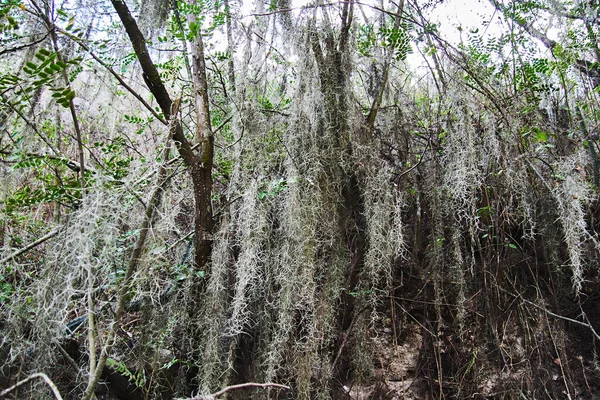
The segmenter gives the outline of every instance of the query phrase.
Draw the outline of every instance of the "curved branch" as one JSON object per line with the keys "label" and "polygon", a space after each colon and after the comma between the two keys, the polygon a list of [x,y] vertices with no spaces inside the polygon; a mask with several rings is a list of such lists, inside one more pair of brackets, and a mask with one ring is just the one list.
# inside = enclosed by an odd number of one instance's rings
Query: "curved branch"
{"label": "curved branch", "polygon": [[2,398],[19,387],[35,379],[39,378],[43,379],[45,383],[49,386],[54,396],[58,400],[63,400],[58,389],[51,379],[47,375],[43,373],[35,373],[22,380],[18,382],[14,385],[6,389],[0,393],[0,398]]}
{"label": "curved branch", "polygon": [[281,389],[292,389],[285,385],[273,383],[243,383],[226,387],[219,391],[209,395],[197,396],[186,400],[213,400],[229,391],[238,389],[251,388],[264,388],[273,387]]}

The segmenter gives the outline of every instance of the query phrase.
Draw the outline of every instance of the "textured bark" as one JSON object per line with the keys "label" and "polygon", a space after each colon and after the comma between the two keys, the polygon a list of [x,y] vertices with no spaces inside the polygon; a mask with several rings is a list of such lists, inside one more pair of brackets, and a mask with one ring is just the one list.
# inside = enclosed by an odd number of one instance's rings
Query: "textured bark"
{"label": "textured bark", "polygon": [[196,213],[195,220],[196,244],[196,252],[195,261],[198,268],[206,268],[210,258],[212,247],[212,204],[210,195],[212,186],[212,168],[214,152],[214,141],[211,123],[208,94],[208,87],[206,73],[206,66],[202,34],[199,30],[196,42],[192,42],[192,67],[197,121],[196,134],[201,150],[200,160],[191,170],[195,188]]}

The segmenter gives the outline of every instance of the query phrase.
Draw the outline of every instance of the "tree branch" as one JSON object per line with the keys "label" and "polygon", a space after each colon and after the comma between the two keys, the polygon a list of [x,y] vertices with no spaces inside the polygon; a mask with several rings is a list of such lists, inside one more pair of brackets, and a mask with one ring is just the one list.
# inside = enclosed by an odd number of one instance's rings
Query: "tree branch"
{"label": "tree branch", "polygon": [[[543,43],[552,53],[554,49],[559,43],[551,39],[545,34],[535,28],[532,24],[527,24],[522,18],[515,18],[511,16],[506,16],[509,18],[532,36]],[[600,68],[596,65],[598,64],[582,59],[575,60],[575,65],[579,70],[590,78],[595,83],[600,80]],[[496,0],[489,0],[492,5],[499,11],[506,15],[504,6]]]}
{"label": "tree branch", "polygon": [[65,31],[61,29],[57,28],[60,33],[68,37],[76,43],[82,48],[97,62],[102,66],[118,81],[120,85],[136,98],[147,110],[151,112],[154,117],[163,124],[168,125],[168,122],[156,112],[154,108],[144,100],[142,96],[137,93],[134,89],[130,87],[118,73],[111,67],[96,55],[80,38]]}
{"label": "tree branch", "polygon": [[219,391],[209,395],[197,396],[186,400],[213,400],[229,391],[238,389],[251,388],[264,388],[273,387],[283,389],[292,389],[285,385],[273,383],[244,383],[242,384],[232,385],[225,388]]}
{"label": "tree branch", "polygon": [[[136,22],[132,16],[124,0],[111,0],[112,3],[129,37],[135,53],[142,68],[144,81],[156,99],[162,112],[166,119],[170,119],[171,115],[171,105],[172,101],[155,65],[152,60],[146,45],[145,39]],[[177,144],[178,150],[187,167],[193,166],[198,162],[195,156],[179,122],[176,122],[175,130],[173,138]]]}
{"label": "tree branch", "polygon": [[[79,121],[75,107],[73,97],[69,96],[69,108],[72,119],[76,137],[80,169],[79,173],[80,177],[81,192],[82,200],[85,196],[85,165],[83,143],[82,133],[80,128]],[[48,30],[55,53],[57,61],[64,63],[64,62],[58,43],[58,38],[53,20],[53,15],[50,15],[50,10],[46,8],[46,13],[43,13],[40,8],[34,0],[30,0],[32,5],[38,10],[38,16],[43,22]],[[66,69],[62,69],[61,72],[66,88],[73,93],[69,78]]]}
{"label": "tree branch", "polygon": [[0,265],[5,263],[13,259],[43,243],[55,236],[60,232],[59,227],[44,236],[26,246],[22,248],[10,255],[0,260]]}
{"label": "tree branch", "polygon": [[0,51],[0,56],[5,54],[14,52],[29,48],[30,47],[38,44],[43,42],[48,36],[50,32],[48,32],[39,39],[23,45],[17,46]]}
{"label": "tree branch", "polygon": [[[394,50],[393,46],[388,48],[388,53],[384,63],[381,83],[378,91],[374,99],[367,118],[367,127],[369,132],[369,136],[371,136],[373,131],[376,117],[382,102],[385,89],[387,85],[391,60]],[[404,10],[404,0],[401,0],[398,5],[397,13],[395,17],[393,28],[395,32],[399,30],[401,26],[402,17]]]}
{"label": "tree branch", "polygon": [[63,400],[58,389],[51,379],[47,375],[43,373],[35,373],[22,380],[18,382],[14,385],[6,389],[0,393],[0,398],[2,398],[19,387],[35,379],[39,378],[43,379],[45,383],[49,386],[54,396],[58,400]]}

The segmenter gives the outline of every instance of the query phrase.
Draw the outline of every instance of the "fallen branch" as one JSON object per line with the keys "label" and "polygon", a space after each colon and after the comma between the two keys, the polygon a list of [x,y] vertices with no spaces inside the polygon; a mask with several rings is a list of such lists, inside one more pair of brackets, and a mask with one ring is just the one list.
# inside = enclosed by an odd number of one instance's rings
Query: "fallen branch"
{"label": "fallen branch", "polygon": [[42,373],[35,373],[20,381],[15,384],[1,392],[0,393],[0,398],[2,398],[19,387],[37,378],[43,379],[45,383],[49,386],[54,396],[57,400],[61,400],[63,399],[55,384],[50,379],[46,374]]}
{"label": "fallen branch", "polygon": [[550,311],[544,307],[538,305],[532,302],[521,297],[521,300],[543,311],[547,314],[553,317],[585,327],[589,329],[592,333],[596,339],[600,340],[600,336],[591,324],[577,320],[561,315],[555,313]]}
{"label": "fallen branch", "polygon": [[283,389],[292,389],[289,387],[284,385],[273,383],[243,383],[229,386],[219,391],[209,395],[202,395],[187,399],[185,400],[213,400],[229,391],[238,389],[249,388],[264,388],[273,387]]}
{"label": "fallen branch", "polygon": [[22,248],[10,255],[0,260],[0,265],[5,263],[32,249],[37,246],[43,243],[51,238],[55,236],[59,233],[59,229],[56,229],[35,241],[26,246]]}

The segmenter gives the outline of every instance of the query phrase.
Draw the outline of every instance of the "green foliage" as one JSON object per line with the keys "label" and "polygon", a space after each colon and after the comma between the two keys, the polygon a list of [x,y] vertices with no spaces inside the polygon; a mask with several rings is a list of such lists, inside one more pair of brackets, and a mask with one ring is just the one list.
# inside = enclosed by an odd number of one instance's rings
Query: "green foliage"
{"label": "green foliage", "polygon": [[53,91],[52,97],[56,99],[57,103],[66,108],[70,107],[70,103],[75,97],[75,93],[72,89],[68,88],[57,88],[59,89],[52,88],[51,91]]}
{"label": "green foliage", "polygon": [[160,75],[161,79],[166,82],[172,81],[173,82],[180,78],[181,72],[185,66],[185,58],[183,55],[179,55],[172,58],[163,63],[157,63],[156,65]]}
{"label": "green foliage", "polygon": [[126,73],[128,69],[128,68],[137,58],[136,54],[137,53],[133,52],[124,56],[121,60],[121,71],[122,73]]}
{"label": "green foliage", "polygon": [[128,379],[129,382],[133,384],[138,388],[144,391],[148,390],[147,389],[147,381],[142,368],[136,373],[131,372],[127,366],[123,361],[117,361],[112,358],[107,358],[107,366],[112,368],[123,376]]}
{"label": "green foliage", "polygon": [[267,184],[263,184],[259,189],[258,198],[262,200],[268,197],[275,197],[280,193],[286,190],[288,183],[286,179],[280,177],[271,181]]}
{"label": "green foliage", "polygon": [[[66,70],[71,66],[75,66],[81,68],[80,64],[83,59],[79,57],[67,62],[57,61],[57,54],[45,48],[41,48],[35,54],[36,62],[30,61],[25,63],[22,69],[22,74],[18,74],[8,71],[0,75],[0,91],[7,93],[12,93],[9,99],[13,105],[20,109],[25,106],[31,97],[33,92],[44,87],[48,87],[52,92],[52,96],[62,107],[69,107],[69,101],[75,97],[75,91],[58,85],[58,82],[62,80],[59,74]],[[76,76],[77,71],[72,77]]]}
{"label": "green foliage", "polygon": [[283,91],[281,86],[277,84],[277,81],[272,81],[268,85],[263,92],[256,92],[256,99],[260,105],[263,111],[267,111],[276,112],[280,113],[286,110],[291,104],[291,98],[287,97]]}
{"label": "green foliage", "polygon": [[[43,155],[13,153],[9,159],[14,162],[13,169],[20,170],[29,175],[35,177],[35,184],[31,182],[14,191],[5,200],[5,211],[10,214],[22,209],[52,202],[56,202],[71,207],[77,207],[81,196],[80,181],[77,174],[67,167],[69,160]],[[117,181],[128,175],[130,162],[132,158],[124,154],[125,142],[124,138],[117,138],[109,142],[96,142],[92,145],[103,153],[101,159],[103,167],[102,171]],[[91,184],[95,181],[95,174],[88,169],[85,174],[86,183]]]}
{"label": "green foliage", "polygon": [[[184,25],[185,32],[182,32],[174,16],[173,16],[167,31],[169,35],[182,40],[184,36],[187,40],[191,41],[197,38],[199,32],[202,31],[203,35],[210,37],[216,29],[225,24],[227,12],[223,8],[223,4],[218,0],[209,0],[207,1],[201,1],[196,4],[191,4],[181,1],[177,2],[177,7],[180,14],[185,15],[192,15],[196,17],[194,21],[190,21]],[[167,37],[164,36],[159,39],[159,42],[166,42]],[[210,24],[205,23],[209,20]]]}
{"label": "green foliage", "polygon": [[20,2],[12,0],[5,0],[0,5],[0,33],[4,34],[4,35],[13,33],[12,31],[18,30],[20,25],[14,13],[20,8]]}
{"label": "green foliage", "polygon": [[366,57],[370,57],[372,49],[376,46],[377,40],[377,36],[375,32],[374,28],[372,24],[363,24],[359,26],[357,34],[357,46],[358,50],[361,55]]}
{"label": "green foliage", "polygon": [[103,155],[102,161],[105,172],[115,180],[121,180],[129,174],[129,167],[132,160],[132,157],[126,155],[124,151],[126,147],[125,144],[125,139],[121,137],[119,137],[107,142],[100,141],[98,142],[94,142],[93,146],[101,151]]}
{"label": "green foliage", "polygon": [[64,26],[64,30],[76,35],[81,33],[82,29],[76,26],[76,15],[68,10],[63,8],[60,8],[56,11],[58,19]]}
{"label": "green foliage", "polygon": [[348,292],[349,295],[355,298],[366,298],[372,296],[373,292],[372,290],[359,289],[355,289],[353,290]]}
{"label": "green foliage", "polygon": [[411,42],[410,37],[407,32],[407,24],[402,24],[400,28],[386,27],[380,28],[378,34],[380,38],[382,47],[383,46],[391,49],[395,57],[398,61],[402,61],[406,60],[407,55],[412,52]]}
{"label": "green foliage", "polygon": [[131,124],[137,125],[141,125],[135,133],[137,135],[138,135],[142,134],[149,125],[154,121],[154,117],[151,116],[146,118],[125,114],[123,117],[125,121]]}
{"label": "green foliage", "polygon": [[202,14],[204,5],[205,4],[203,1],[198,3],[198,4],[189,3],[181,1],[177,1],[177,7],[179,11],[179,12],[184,13],[190,15],[194,15],[198,16]]}
{"label": "green foliage", "polygon": [[[3,304],[7,302],[12,294],[15,292],[15,288],[13,286],[7,279],[3,273],[0,273],[0,304]],[[6,270],[10,267],[5,267],[5,272],[7,271]]]}
{"label": "green foliage", "polygon": [[489,38],[485,40],[483,36],[480,34],[478,29],[474,29],[469,32],[469,37],[468,44],[461,44],[460,48],[468,53],[470,63],[475,66],[482,69],[484,74],[492,74],[496,71],[496,67],[493,62],[493,54],[501,51],[502,45],[496,38]]}
{"label": "green foliage", "polygon": [[[34,186],[27,184],[14,192],[5,199],[5,209],[8,214],[12,213],[24,207],[29,207],[51,202],[58,202],[65,205],[73,205],[77,204],[80,198],[80,182],[76,174],[71,171],[67,171],[66,165],[69,161],[47,156],[23,155],[13,155],[14,159],[18,160],[13,169],[26,169],[35,176],[38,184]],[[91,174],[88,171],[87,178],[91,178]]]}
{"label": "green foliage", "polygon": [[500,3],[500,7],[506,18],[516,21],[521,24],[527,24],[531,13],[539,10],[545,6],[539,2],[533,1],[513,1],[506,5]]}
{"label": "green foliage", "polygon": [[192,276],[202,279],[206,277],[206,272],[203,270],[199,270],[193,267],[188,263],[183,264],[178,264],[171,272],[170,276],[173,281],[178,283],[183,282],[187,280]]}

